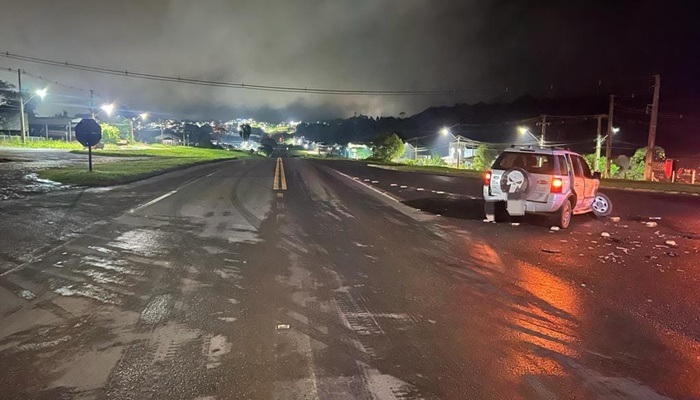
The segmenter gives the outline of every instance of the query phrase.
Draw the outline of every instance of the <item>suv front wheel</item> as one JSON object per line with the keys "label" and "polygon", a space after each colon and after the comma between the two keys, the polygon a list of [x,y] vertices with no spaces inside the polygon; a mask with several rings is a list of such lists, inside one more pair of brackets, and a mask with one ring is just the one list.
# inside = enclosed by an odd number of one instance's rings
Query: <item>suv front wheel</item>
{"label": "suv front wheel", "polygon": [[573,208],[572,203],[569,197],[562,205],[558,211],[554,213],[553,219],[553,223],[557,226],[563,229],[567,229],[569,226],[572,218],[573,212]]}

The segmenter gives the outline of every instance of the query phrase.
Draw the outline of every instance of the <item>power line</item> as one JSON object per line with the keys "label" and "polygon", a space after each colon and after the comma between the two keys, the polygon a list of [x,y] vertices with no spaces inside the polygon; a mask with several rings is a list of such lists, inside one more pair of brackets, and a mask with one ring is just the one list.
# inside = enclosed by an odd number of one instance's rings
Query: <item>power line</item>
{"label": "power line", "polygon": [[[71,85],[65,84],[58,81],[52,80],[36,74],[31,73],[24,69],[21,69],[22,73],[37,79],[39,79],[48,83],[66,88],[83,92],[90,92],[90,90]],[[14,68],[8,67],[4,67],[1,69],[11,72],[16,72],[19,70]],[[96,91],[94,93],[99,95]]]}
{"label": "power line", "polygon": [[451,95],[480,92],[501,92],[502,89],[495,90],[490,89],[454,90],[356,90],[315,88],[269,85],[251,84],[209,80],[197,79],[129,71],[78,64],[22,55],[3,51],[0,55],[7,58],[40,64],[91,72],[112,75],[149,80],[181,83],[195,85],[228,88],[287,93],[298,93],[340,95],[376,95],[399,96],[418,96]]}

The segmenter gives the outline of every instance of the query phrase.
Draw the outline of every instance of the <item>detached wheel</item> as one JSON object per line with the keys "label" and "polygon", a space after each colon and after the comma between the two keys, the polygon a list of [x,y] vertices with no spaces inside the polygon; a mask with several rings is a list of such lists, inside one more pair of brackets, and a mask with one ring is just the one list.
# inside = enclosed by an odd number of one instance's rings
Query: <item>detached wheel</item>
{"label": "detached wheel", "polygon": [[573,212],[573,207],[570,199],[567,199],[562,205],[558,211],[554,215],[553,219],[553,223],[557,226],[563,229],[567,229],[569,226],[572,218]]}
{"label": "detached wheel", "polygon": [[605,217],[609,216],[612,212],[613,208],[612,203],[609,198],[605,194],[601,193],[597,193],[592,204],[591,203],[591,208],[595,215],[599,217]]}

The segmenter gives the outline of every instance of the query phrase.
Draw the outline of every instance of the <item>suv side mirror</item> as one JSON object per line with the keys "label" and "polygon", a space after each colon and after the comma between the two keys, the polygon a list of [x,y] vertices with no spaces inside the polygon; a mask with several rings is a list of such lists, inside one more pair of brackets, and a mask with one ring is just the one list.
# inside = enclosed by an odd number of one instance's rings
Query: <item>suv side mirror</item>
{"label": "suv side mirror", "polygon": [[593,173],[593,177],[592,175],[593,179],[595,179],[600,180],[601,178],[601,172],[597,171],[596,171],[594,172]]}

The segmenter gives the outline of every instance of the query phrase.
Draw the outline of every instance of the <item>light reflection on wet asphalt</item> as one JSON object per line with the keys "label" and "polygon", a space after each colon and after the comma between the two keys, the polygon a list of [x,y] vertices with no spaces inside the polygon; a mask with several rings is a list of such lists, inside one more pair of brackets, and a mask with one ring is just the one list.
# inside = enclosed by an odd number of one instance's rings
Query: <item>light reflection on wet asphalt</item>
{"label": "light reflection on wet asphalt", "polygon": [[[378,199],[307,161],[293,160],[285,162],[290,189],[277,198],[269,189],[271,176],[256,173],[272,164],[258,164],[227,170],[132,215],[115,218],[11,275],[2,287],[18,290],[23,306],[5,312],[7,324],[0,326],[0,384],[8,393],[29,394],[36,399],[69,397],[134,399],[147,398],[301,398],[342,399],[585,398],[654,399],[700,395],[697,376],[700,351],[691,330],[651,324],[660,320],[617,304],[613,293],[595,278],[600,273],[622,274],[624,266],[588,265],[578,256],[567,261],[566,243],[586,240],[588,225],[572,235],[543,233],[523,251],[509,233],[516,228],[424,215]],[[539,251],[539,240],[563,253],[544,255]],[[519,232],[538,229],[526,226]]]}

